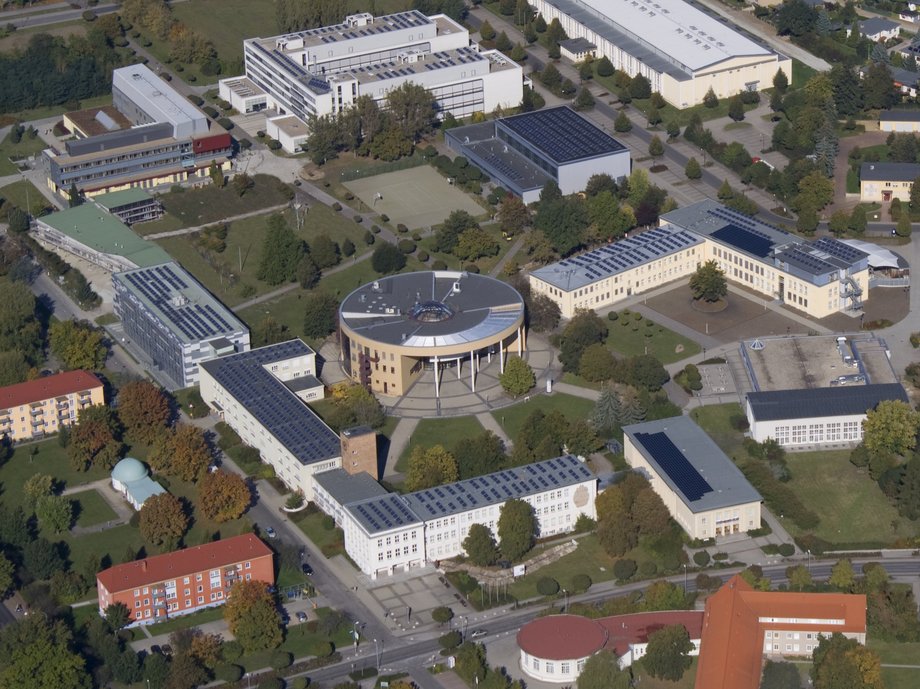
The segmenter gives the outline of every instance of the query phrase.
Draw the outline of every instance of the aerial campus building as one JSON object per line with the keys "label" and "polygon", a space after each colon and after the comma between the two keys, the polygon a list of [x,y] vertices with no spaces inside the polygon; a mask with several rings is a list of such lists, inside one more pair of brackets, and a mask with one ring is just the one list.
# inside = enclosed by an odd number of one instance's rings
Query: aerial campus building
{"label": "aerial campus building", "polygon": [[172,261],[117,273],[112,276],[114,291],[114,309],[132,346],[140,349],[150,360],[149,364],[168,379],[172,388],[185,388],[198,382],[200,361],[229,353],[248,351],[250,342],[249,330],[238,318],[179,265]]}
{"label": "aerial campus building", "polygon": [[347,16],[343,23],[269,38],[252,38],[244,41],[245,76],[220,80],[220,95],[242,113],[269,110],[266,132],[280,141],[289,152],[297,152],[309,134],[304,125],[311,116],[336,115],[351,106],[359,96],[367,95],[382,103],[390,90],[409,82],[421,85],[433,94],[439,114],[451,113],[457,118],[519,105],[523,96],[523,69],[498,51],[481,49],[470,41],[469,30],[443,14],[427,17],[416,9],[378,17],[365,13]]}
{"label": "aerial campus building", "polygon": [[792,81],[792,59],[771,50],[720,18],[715,17],[682,0],[542,0],[534,0],[532,4],[548,23],[557,17],[569,38],[583,38],[596,46],[596,57],[606,56],[617,70],[632,76],[641,74],[650,80],[652,91],[659,91],[666,101],[679,109],[700,104],[710,87],[719,98],[730,97],[742,91],[759,91],[770,87],[778,68]]}
{"label": "aerial campus building", "polygon": [[496,537],[501,508],[507,500],[518,499],[531,504],[537,523],[537,536],[541,538],[571,531],[580,516],[595,518],[596,477],[577,457],[564,456],[407,494],[387,493],[375,482],[360,476],[343,476],[341,472],[326,472],[315,476],[317,501],[344,531],[345,550],[361,571],[374,578],[464,554],[463,543],[472,525],[477,523],[488,527]]}
{"label": "aerial campus building", "polygon": [[533,291],[553,299],[559,306],[563,317],[571,318],[578,308],[599,309],[692,274],[703,263],[713,259],[724,272],[727,279],[764,296],[788,305],[814,318],[821,318],[840,312],[857,315],[869,290],[869,254],[835,239],[823,238],[810,242],[710,200],[704,200],[661,216],[659,227],[532,271],[529,278]]}
{"label": "aerial campus building", "polygon": [[628,176],[631,170],[630,150],[590,121],[567,106],[561,106],[446,130],[445,140],[449,147],[481,168],[503,187],[522,197],[525,203],[535,203],[547,181],[555,181],[564,195],[581,192],[592,175],[604,173],[618,179]]}
{"label": "aerial campus building", "polygon": [[18,383],[0,388],[0,438],[5,437],[12,442],[21,442],[41,438],[66,426],[76,425],[80,410],[93,405],[105,404],[103,383],[94,375],[84,370],[73,370]]}
{"label": "aerial campus building", "polygon": [[[317,399],[323,386],[315,377],[315,352],[300,340],[291,340],[241,353],[222,356],[201,363],[199,387],[202,398],[240,436],[244,443],[259,450],[262,460],[271,465],[280,479],[294,491],[301,491],[308,501],[314,499],[315,474],[342,467],[342,441],[305,403],[305,399]],[[357,462],[350,451],[344,467],[348,472],[373,471],[376,477],[376,445],[369,449],[373,456]]]}
{"label": "aerial campus building", "polygon": [[98,594],[98,611],[101,617],[110,605],[121,603],[127,607],[130,617],[130,626],[154,624],[173,617],[224,604],[234,584],[241,581],[260,581],[271,587],[275,582],[272,550],[253,534],[249,533],[116,565],[96,574]]}
{"label": "aerial campus building", "polygon": [[93,109],[91,117],[69,112],[65,121],[76,127],[75,134],[92,134],[64,142],[64,151],[49,148],[42,152],[42,161],[47,177],[47,187],[65,197],[73,186],[87,196],[136,187],[150,188],[192,180],[207,180],[211,163],[228,170],[233,141],[227,132],[210,132],[207,116],[145,65],[137,64],[113,70],[113,106],[119,116],[111,116],[106,109]]}
{"label": "aerial campus building", "polygon": [[483,358],[499,357],[500,371],[504,371],[505,356],[510,350],[522,355],[524,347],[524,300],[509,284],[487,276],[455,271],[424,271],[382,277],[355,290],[342,301],[339,314],[343,369],[351,379],[378,393],[394,396],[402,396],[425,369],[434,369],[436,394],[440,395],[440,378],[443,368],[456,368],[458,377],[467,361],[471,388],[475,392],[477,372]]}
{"label": "aerial campus building", "polygon": [[644,474],[675,520],[691,538],[705,539],[734,534],[760,528],[761,496],[750,484],[734,463],[699,426],[686,415],[624,426],[624,456],[630,466]]}

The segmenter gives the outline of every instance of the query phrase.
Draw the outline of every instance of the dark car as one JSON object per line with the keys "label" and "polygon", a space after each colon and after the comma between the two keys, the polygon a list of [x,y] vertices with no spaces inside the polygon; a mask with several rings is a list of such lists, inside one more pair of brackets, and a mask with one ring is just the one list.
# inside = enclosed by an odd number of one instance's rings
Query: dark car
{"label": "dark car", "polygon": [[304,575],[310,576],[313,574],[313,570],[309,564],[304,563],[303,565],[302,563],[302,571]]}

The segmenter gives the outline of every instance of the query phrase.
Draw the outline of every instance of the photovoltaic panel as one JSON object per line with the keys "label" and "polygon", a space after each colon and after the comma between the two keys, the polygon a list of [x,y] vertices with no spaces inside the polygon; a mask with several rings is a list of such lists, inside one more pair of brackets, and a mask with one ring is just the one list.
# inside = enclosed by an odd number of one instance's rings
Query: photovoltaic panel
{"label": "photovoltaic panel", "polygon": [[734,224],[730,224],[713,232],[711,236],[718,240],[757,257],[764,258],[768,256],[773,248],[774,244],[770,238],[752,229],[744,228]]}
{"label": "photovoltaic panel", "polygon": [[539,149],[557,163],[563,163],[602,155],[624,150],[624,146],[588,120],[567,107],[558,107],[523,114],[500,120],[499,126],[508,128],[530,144]]}
{"label": "photovoltaic panel", "polygon": [[711,486],[667,435],[663,432],[649,433],[636,432],[634,437],[647,451],[689,501],[693,503],[714,490]]}

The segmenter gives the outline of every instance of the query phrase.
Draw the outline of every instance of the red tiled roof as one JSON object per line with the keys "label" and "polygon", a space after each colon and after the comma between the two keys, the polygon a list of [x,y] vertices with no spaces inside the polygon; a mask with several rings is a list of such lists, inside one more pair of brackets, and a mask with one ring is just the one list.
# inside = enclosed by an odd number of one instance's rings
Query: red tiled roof
{"label": "red tiled roof", "polygon": [[629,650],[630,644],[647,643],[649,635],[665,627],[680,624],[686,628],[691,639],[700,639],[702,630],[703,616],[703,611],[665,611],[631,614],[602,618],[597,621],[608,630],[608,638],[606,648],[615,652],[618,657],[625,655]]}
{"label": "red tiled roof", "polygon": [[844,619],[844,624],[831,626],[824,624],[782,622],[782,630],[825,631],[864,633],[866,629],[866,599],[864,595],[817,593],[771,592],[756,591],[736,574],[719,591],[707,600],[703,625],[700,656],[694,689],[757,689],[760,683],[765,629],[760,622],[760,618],[811,619]]}
{"label": "red tiled roof", "polygon": [[127,590],[207,570],[213,569],[272,554],[272,550],[253,534],[244,534],[222,540],[114,566],[97,574],[97,580],[111,593]]}
{"label": "red tiled roof", "polygon": [[597,621],[582,616],[565,614],[547,616],[536,619],[522,627],[517,635],[518,646],[529,655],[548,660],[580,659],[590,656],[603,648],[607,640],[607,630]]}
{"label": "red tiled roof", "polygon": [[94,375],[84,370],[74,370],[39,378],[34,380],[7,386],[0,388],[0,409],[9,408],[44,400],[101,386],[103,384]]}

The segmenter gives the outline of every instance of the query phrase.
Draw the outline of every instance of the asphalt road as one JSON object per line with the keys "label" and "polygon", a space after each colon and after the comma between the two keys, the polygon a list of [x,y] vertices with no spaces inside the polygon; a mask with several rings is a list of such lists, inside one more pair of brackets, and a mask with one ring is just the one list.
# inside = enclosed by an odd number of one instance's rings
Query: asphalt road
{"label": "asphalt road", "polygon": [[[80,9],[73,9],[68,7],[59,11],[13,18],[7,23],[11,23],[18,28],[31,28],[40,26],[44,26],[78,20],[82,20],[82,13],[86,10]],[[86,8],[92,10],[97,16],[114,12],[118,10],[119,4],[101,4],[91,8]],[[0,15],[0,20],[2,20],[2,15]]]}

